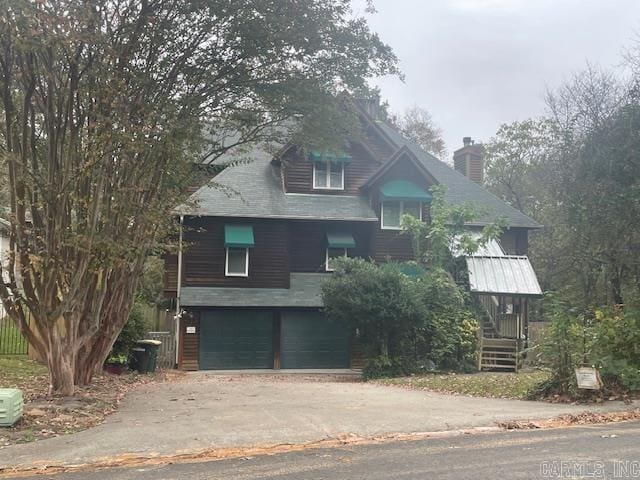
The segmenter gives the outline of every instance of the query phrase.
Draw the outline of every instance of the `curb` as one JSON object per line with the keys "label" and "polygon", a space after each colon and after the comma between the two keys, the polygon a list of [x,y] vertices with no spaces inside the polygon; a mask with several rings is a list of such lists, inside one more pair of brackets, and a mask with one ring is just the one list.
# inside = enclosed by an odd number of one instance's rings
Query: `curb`
{"label": "curb", "polygon": [[430,438],[445,438],[465,435],[495,433],[508,431],[498,426],[490,426],[444,431],[401,433],[396,433],[367,437],[351,435],[298,444],[279,444],[249,447],[227,448],[213,448],[181,452],[171,455],[152,455],[124,454],[85,464],[48,464],[44,460],[30,466],[0,467],[0,479],[11,477],[24,477],[96,470],[119,467],[134,467],[178,463],[213,461],[245,457],[250,456],[271,455],[317,449],[331,448],[345,446],[369,445],[390,442],[412,441]]}

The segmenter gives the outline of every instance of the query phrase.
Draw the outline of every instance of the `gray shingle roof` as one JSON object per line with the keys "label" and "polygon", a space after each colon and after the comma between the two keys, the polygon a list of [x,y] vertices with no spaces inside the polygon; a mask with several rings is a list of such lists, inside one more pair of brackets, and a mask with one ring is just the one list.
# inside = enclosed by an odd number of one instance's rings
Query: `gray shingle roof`
{"label": "gray shingle roof", "polygon": [[[193,205],[182,206],[177,209],[177,213],[204,216],[219,216],[265,218],[314,219],[368,221],[377,221],[377,217],[367,202],[366,198],[350,196],[311,194],[284,194],[279,167],[272,165],[271,161],[275,153],[265,146],[255,148],[250,152],[243,153],[239,163],[226,168],[208,184],[197,191],[191,196],[190,201]],[[227,163],[235,159],[226,157],[219,160]]]}
{"label": "gray shingle roof", "polygon": [[[230,163],[228,167],[207,184],[194,193],[187,204],[176,209],[177,213],[202,216],[302,219],[377,221],[377,217],[365,197],[313,194],[284,194],[280,169],[271,162],[281,144],[261,144],[231,152],[218,159],[216,163]],[[470,203],[487,212],[472,224],[483,226],[501,216],[508,218],[510,227],[540,228],[540,224],[507,204],[480,186],[423,150],[384,122],[377,122],[379,126],[398,148],[405,147],[411,150],[437,182],[447,186],[446,200],[454,204]]]}
{"label": "gray shingle roof", "polygon": [[405,146],[411,150],[439,184],[447,185],[446,198],[448,202],[457,205],[468,203],[475,205],[478,209],[483,209],[487,212],[472,224],[483,225],[489,223],[502,216],[507,218],[510,227],[541,228],[540,224],[523,213],[509,205],[482,187],[425,151],[413,142],[407,139],[390,126],[383,122],[377,122],[378,126],[388,135],[398,148]]}
{"label": "gray shingle roof", "polygon": [[322,307],[321,288],[322,280],[329,274],[313,273],[291,273],[290,282],[290,289],[270,288],[233,288],[199,287],[182,287],[181,292],[181,304],[186,307],[208,306],[213,307]]}

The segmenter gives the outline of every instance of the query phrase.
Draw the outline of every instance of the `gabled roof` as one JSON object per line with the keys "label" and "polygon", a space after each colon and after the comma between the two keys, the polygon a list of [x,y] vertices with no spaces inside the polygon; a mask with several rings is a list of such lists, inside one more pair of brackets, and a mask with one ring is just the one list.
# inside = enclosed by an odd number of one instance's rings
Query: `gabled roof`
{"label": "gabled roof", "polygon": [[417,168],[420,171],[424,174],[425,178],[434,183],[435,180],[426,167],[417,157],[411,149],[403,145],[385,162],[371,176],[363,186],[361,190],[365,191],[375,184],[389,169],[401,159],[405,158],[411,161]]}
{"label": "gabled roof", "polygon": [[447,187],[446,200],[450,203],[457,205],[465,203],[470,203],[481,209],[485,209],[487,212],[470,225],[485,225],[494,221],[500,217],[505,217],[509,222],[509,227],[540,228],[540,224],[523,213],[509,205],[485,189],[424,150],[416,144],[403,136],[385,122],[377,121],[378,126],[394,143],[398,149],[406,148],[412,152],[438,184],[442,184]]}

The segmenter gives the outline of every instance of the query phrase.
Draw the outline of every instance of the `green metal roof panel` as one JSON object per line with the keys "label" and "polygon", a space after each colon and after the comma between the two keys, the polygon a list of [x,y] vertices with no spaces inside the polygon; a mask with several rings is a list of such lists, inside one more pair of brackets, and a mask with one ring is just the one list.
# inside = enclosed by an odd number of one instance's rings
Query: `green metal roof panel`
{"label": "green metal roof panel", "polygon": [[348,233],[327,233],[327,240],[329,248],[355,248],[356,244],[354,240],[352,235]]}
{"label": "green metal roof panel", "polygon": [[255,245],[252,225],[224,225],[225,239],[225,247],[252,247]]}
{"label": "green metal roof panel", "polygon": [[380,192],[383,199],[388,200],[402,200],[413,201],[430,202],[432,198],[431,194],[413,183],[405,180],[396,180],[385,183],[380,189]]}
{"label": "green metal roof panel", "polygon": [[476,293],[513,295],[542,296],[542,291],[532,266],[526,256],[469,256],[465,257],[469,275],[470,291]]}

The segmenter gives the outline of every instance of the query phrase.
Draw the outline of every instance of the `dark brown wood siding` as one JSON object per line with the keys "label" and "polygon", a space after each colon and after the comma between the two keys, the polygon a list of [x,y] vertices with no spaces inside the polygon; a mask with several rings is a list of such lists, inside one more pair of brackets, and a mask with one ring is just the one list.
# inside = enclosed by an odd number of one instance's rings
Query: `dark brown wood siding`
{"label": "dark brown wood siding", "polygon": [[[199,369],[199,350],[200,312],[197,310],[192,310],[189,315],[182,318],[180,328],[178,367],[181,370],[193,371]],[[186,333],[187,327],[195,327],[195,333]]]}
{"label": "dark brown wood siding", "polygon": [[290,223],[290,267],[292,272],[325,272],[326,249],[327,245],[326,233],[330,231],[352,233],[357,247],[349,250],[349,256],[368,258],[370,250],[370,237],[375,227],[374,223],[338,222],[329,222],[298,221]]}
{"label": "dark brown wood siding", "polygon": [[288,193],[313,193],[343,195],[358,195],[360,188],[373,173],[379,168],[380,164],[372,154],[360,144],[353,144],[349,152],[352,157],[352,161],[344,166],[344,190],[313,189],[313,163],[307,158],[299,150],[292,148],[283,156],[283,166],[285,188]]}
{"label": "dark brown wood siding", "polygon": [[523,228],[511,228],[503,232],[500,238],[500,242],[506,254],[515,255],[528,255],[528,230]]}
{"label": "dark brown wood siding", "polygon": [[396,230],[382,230],[378,228],[372,240],[372,255],[375,261],[379,263],[390,261],[405,261],[414,260],[414,256],[410,236],[401,234],[401,232]]}
{"label": "dark brown wood siding", "polygon": [[[289,269],[287,236],[287,226],[283,221],[212,218],[193,218],[185,221],[185,240],[186,246],[183,256],[183,286],[237,287],[254,288],[289,288]],[[249,277],[225,277],[226,251],[224,245],[224,225],[233,223],[253,225],[255,246],[249,249]]]}
{"label": "dark brown wood siding", "polygon": [[164,293],[167,298],[175,297],[177,289],[178,266],[177,265],[177,255],[173,254],[166,254],[164,257]]}

